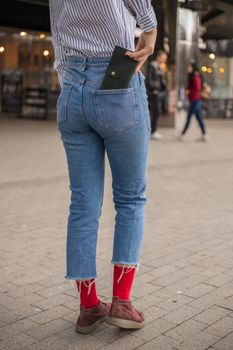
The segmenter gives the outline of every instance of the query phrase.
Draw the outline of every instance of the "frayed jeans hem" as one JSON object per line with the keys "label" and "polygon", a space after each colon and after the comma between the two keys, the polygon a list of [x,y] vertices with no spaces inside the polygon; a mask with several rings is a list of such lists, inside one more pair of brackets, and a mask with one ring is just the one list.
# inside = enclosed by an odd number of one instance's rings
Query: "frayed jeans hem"
{"label": "frayed jeans hem", "polygon": [[68,280],[79,280],[79,281],[83,280],[87,280],[96,279],[97,277],[96,275],[92,276],[83,277],[77,276],[78,277],[69,276],[65,275],[64,278]]}
{"label": "frayed jeans hem", "polygon": [[138,262],[132,262],[118,261],[112,260],[111,263],[115,265],[119,265],[130,266],[136,266],[138,269],[140,265]]}

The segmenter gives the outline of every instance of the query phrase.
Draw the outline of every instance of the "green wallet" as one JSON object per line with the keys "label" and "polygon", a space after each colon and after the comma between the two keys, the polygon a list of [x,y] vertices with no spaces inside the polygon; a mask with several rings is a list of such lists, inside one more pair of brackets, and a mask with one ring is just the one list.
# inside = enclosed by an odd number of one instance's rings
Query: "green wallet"
{"label": "green wallet", "polygon": [[119,46],[115,46],[115,48],[108,65],[106,70],[105,75],[100,88],[101,90],[110,89],[123,89],[128,88],[131,79],[133,75],[138,64],[138,61],[125,55],[125,51],[131,51]]}

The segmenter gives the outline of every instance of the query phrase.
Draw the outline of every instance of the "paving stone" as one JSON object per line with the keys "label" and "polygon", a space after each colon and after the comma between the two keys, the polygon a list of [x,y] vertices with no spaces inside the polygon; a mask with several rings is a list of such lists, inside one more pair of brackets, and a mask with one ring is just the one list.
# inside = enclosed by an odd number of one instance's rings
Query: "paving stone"
{"label": "paving stone", "polygon": [[[207,269],[205,273],[206,274],[210,275],[210,271],[211,271],[211,275],[216,275],[218,271],[218,270],[222,270],[221,268],[221,264],[223,261],[223,259],[220,259],[216,257],[208,257],[208,258],[201,260],[198,264],[203,267],[206,267]],[[215,265],[217,266],[212,266]],[[214,271],[215,269],[215,273]]]}
{"label": "paving stone", "polygon": [[8,324],[10,324],[14,322],[36,314],[42,311],[42,309],[29,305],[25,305],[24,307],[18,308],[17,309],[13,311],[11,310],[7,310],[3,312],[2,311],[0,316],[2,321]]}
{"label": "paving stone", "polygon": [[2,321],[0,321],[0,327],[2,327],[6,326],[6,323]]}
{"label": "paving stone", "polygon": [[20,335],[13,336],[12,338],[0,342],[0,349],[3,350],[18,350],[23,348],[24,347],[28,347],[29,345],[32,349],[34,342],[35,344],[36,340],[29,336],[24,334],[20,334]]}
{"label": "paving stone", "polygon": [[217,305],[221,306],[221,304],[223,300],[222,296],[221,298],[220,296],[207,294],[195,300],[190,302],[189,305],[190,306],[198,309],[203,311],[216,304]]}
{"label": "paving stone", "polygon": [[155,279],[155,280],[151,282],[154,282],[156,285],[165,286],[163,287],[168,286],[178,281],[185,279],[185,278],[187,275],[186,273],[181,270],[179,270],[174,272],[173,272],[165,276],[160,277]]}
{"label": "paving stone", "polygon": [[81,341],[80,338],[78,341],[72,344],[67,348],[70,350],[75,350],[80,349],[85,350],[94,349],[92,350],[101,349],[105,349],[106,344],[107,345],[104,341],[97,338],[89,335],[87,339],[87,337],[83,337]]}
{"label": "paving stone", "polygon": [[176,291],[176,292],[177,293],[171,292],[169,297],[165,299],[158,301],[156,305],[166,310],[172,311],[177,309],[184,305],[189,304],[194,300],[193,298],[183,295],[180,291]]}
{"label": "paving stone", "polygon": [[233,282],[228,282],[230,283],[227,283],[223,285],[215,290],[215,294],[221,296],[225,297],[225,298],[233,296]]}
{"label": "paving stone", "polygon": [[44,300],[39,302],[35,302],[33,305],[37,307],[45,310],[50,309],[56,306],[61,305],[66,305],[69,303],[74,303],[75,305],[79,305],[77,299],[66,294],[62,293],[63,294],[59,294],[52,297],[47,298]]}
{"label": "paving stone", "polygon": [[214,287],[201,283],[200,284],[190,289],[186,290],[185,290],[184,294],[190,296],[194,298],[198,298],[203,295],[207,294],[215,289]]}
{"label": "paving stone", "polygon": [[97,330],[94,334],[94,336],[108,343],[111,343],[122,337],[126,337],[125,336],[130,334],[131,331],[118,328],[119,327],[109,326],[105,327],[101,330]]}
{"label": "paving stone", "polygon": [[[69,350],[69,343],[68,343],[60,337],[57,336],[57,335],[53,335],[55,336],[52,336],[43,340],[39,341],[34,344],[33,345],[33,349],[29,347],[26,347],[25,350]],[[78,346],[77,349],[79,349]]]}
{"label": "paving stone", "polygon": [[219,275],[218,275],[210,279],[206,280],[206,282],[204,283],[214,286],[219,287],[227,283],[232,281],[233,280],[233,276],[226,274],[221,274]]}
{"label": "paving stone", "polygon": [[205,325],[192,319],[190,319],[186,321],[178,326],[167,332],[166,331],[166,335],[170,337],[178,340],[181,342],[182,342],[187,339],[191,338],[191,337],[205,329],[209,329],[207,327],[207,325]]}
{"label": "paving stone", "polygon": [[103,350],[117,350],[119,349],[124,350],[132,350],[138,348],[144,341],[141,339],[132,335],[128,335],[124,336],[111,343],[110,344],[103,347]]}
{"label": "paving stone", "polygon": [[38,302],[43,301],[46,299],[42,297],[41,296],[34,293],[30,293],[32,294],[28,294],[23,296],[16,299],[17,302],[23,304],[33,304]]}
{"label": "paving stone", "polygon": [[216,322],[220,319],[230,314],[231,312],[232,311],[216,306],[212,306],[212,307],[206,310],[194,317],[194,319],[200,322],[211,325],[212,324]]}
{"label": "paving stone", "polygon": [[197,273],[191,276],[186,277],[186,278],[181,281],[179,281],[175,284],[172,286],[177,288],[176,289],[181,289],[187,290],[185,289],[190,289],[193,287],[197,286],[202,283],[206,281],[207,277]]}
{"label": "paving stone", "polygon": [[[137,287],[132,289],[131,295],[137,298],[152,293],[152,292],[161,288],[160,286],[156,286],[152,284],[148,283],[144,283],[146,284],[143,284],[143,289],[142,286],[137,286]],[[110,290],[110,295],[111,293],[111,288]]]}
{"label": "paving stone", "polygon": [[151,307],[147,309],[144,311],[145,323],[146,324],[150,323],[155,320],[159,318],[167,313],[167,310],[165,310],[156,306],[151,306]]}
{"label": "paving stone", "polygon": [[68,290],[73,288],[70,284],[66,283],[62,283],[58,284],[55,284],[57,285],[53,286],[39,290],[38,292],[37,290],[37,294],[43,297],[49,298],[59,294],[63,293]]}
{"label": "paving stone", "polygon": [[135,331],[134,335],[138,337],[147,341],[149,341],[155,338],[176,326],[175,324],[168,321],[160,318],[160,319],[154,321],[144,326],[142,329]]}
{"label": "paving stone", "polygon": [[193,318],[196,315],[200,313],[201,312],[197,309],[195,309],[187,305],[185,305],[176,310],[171,312],[164,315],[163,318],[169,321],[174,323],[174,324],[178,325],[189,319]]}
{"label": "paving stone", "polygon": [[176,344],[176,349],[181,350],[204,350],[209,348],[209,347],[217,342],[219,338],[211,334],[209,334],[204,331],[201,332],[189,339],[177,345]]}
{"label": "paving stone", "polygon": [[[43,280],[41,280],[39,284],[41,285],[41,286],[40,290],[41,289],[42,291],[43,287],[53,287],[53,286],[61,284],[65,282],[65,278],[64,277],[64,276],[60,274],[56,274],[58,275],[48,277]],[[66,282],[66,283],[70,283],[68,282]]]}
{"label": "paving stone", "polygon": [[[69,346],[73,344],[78,342],[79,341],[84,340],[84,335],[77,333],[75,329],[75,326],[73,326],[63,330],[57,334],[56,333],[56,337],[60,338],[63,341]],[[92,336],[92,340],[94,340],[93,338]]]}
{"label": "paving stone", "polygon": [[37,291],[43,288],[40,284],[37,283],[29,284],[25,286],[21,287],[14,285],[11,283],[9,288],[7,292],[7,295],[13,298],[19,298]]}
{"label": "paving stone", "polygon": [[226,316],[215,323],[206,328],[205,331],[214,335],[216,335],[220,337],[224,337],[229,334],[233,332],[233,321],[232,317]]}
{"label": "paving stone", "polygon": [[216,305],[217,305],[224,308],[231,310],[233,310],[233,295],[232,297],[226,298],[222,298],[217,301],[216,300]]}
{"label": "paving stone", "polygon": [[232,350],[233,338],[233,333],[230,334],[216,343],[214,345],[214,349],[219,350]]}
{"label": "paving stone", "polygon": [[150,294],[148,295],[147,295],[137,299],[134,303],[135,307],[143,311],[152,306],[155,306],[159,304],[163,299]]}
{"label": "paving stone", "polygon": [[54,320],[42,325],[37,325],[31,328],[24,331],[24,333],[25,333],[38,340],[44,339],[49,337],[52,335],[57,334],[65,329],[69,328],[73,325],[71,323],[63,319],[58,319]]}
{"label": "paving stone", "polygon": [[71,311],[63,306],[62,305],[56,306],[52,309],[48,309],[50,310],[43,311],[29,318],[33,321],[39,324],[43,324],[53,320],[69,313],[70,312],[71,314]]}
{"label": "paving stone", "polygon": [[4,340],[12,337],[23,332],[28,329],[33,327],[35,324],[33,321],[28,318],[25,318],[25,319],[15,322],[9,325],[6,325],[0,328],[0,340]]}
{"label": "paving stone", "polygon": [[139,350],[173,350],[174,348],[178,343],[178,341],[174,339],[172,339],[163,335],[158,336],[156,339],[146,343],[136,349]]}
{"label": "paving stone", "polygon": [[72,310],[69,310],[68,313],[62,315],[60,318],[64,319],[71,323],[76,324],[78,316],[78,313]]}
{"label": "paving stone", "polygon": [[216,265],[214,266],[212,266],[207,269],[206,269],[203,271],[202,272],[203,275],[207,277],[216,277],[218,275],[226,272],[226,269],[223,267]]}
{"label": "paving stone", "polygon": [[166,266],[162,266],[158,268],[154,269],[149,272],[149,276],[150,275],[153,277],[161,277],[168,274],[172,273],[178,270],[178,268],[174,266],[170,265],[164,265]]}

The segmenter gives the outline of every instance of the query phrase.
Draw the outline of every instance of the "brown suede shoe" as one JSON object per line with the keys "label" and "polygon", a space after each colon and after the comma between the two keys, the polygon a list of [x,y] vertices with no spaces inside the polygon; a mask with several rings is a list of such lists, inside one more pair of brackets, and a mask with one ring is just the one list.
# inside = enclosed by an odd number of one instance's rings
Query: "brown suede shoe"
{"label": "brown suede shoe", "polygon": [[105,320],[107,315],[108,315],[110,309],[110,305],[100,301],[99,305],[95,307],[90,309],[86,309],[84,306],[80,305],[80,314],[77,321],[76,327],[76,331],[80,333],[86,334],[91,332],[97,329],[98,325]]}
{"label": "brown suede shoe", "polygon": [[106,320],[107,323],[121,328],[128,329],[138,329],[143,327],[144,325],[144,317],[143,313],[135,309],[131,301],[128,301],[120,300],[117,298],[113,297],[112,304],[109,313],[109,315]]}

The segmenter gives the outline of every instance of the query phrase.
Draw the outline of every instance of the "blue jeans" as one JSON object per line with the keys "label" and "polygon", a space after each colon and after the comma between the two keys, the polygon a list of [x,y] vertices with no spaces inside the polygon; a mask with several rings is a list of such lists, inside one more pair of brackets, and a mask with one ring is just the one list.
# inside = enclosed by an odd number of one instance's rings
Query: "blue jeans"
{"label": "blue jeans", "polygon": [[190,125],[193,113],[195,115],[198,122],[203,135],[207,134],[206,133],[206,129],[204,121],[202,117],[201,106],[201,102],[202,101],[198,100],[190,103],[190,105],[187,118],[182,134],[184,135],[188,129]]}
{"label": "blue jeans", "polygon": [[82,58],[69,55],[65,72],[63,85],[57,101],[57,125],[64,147],[67,159],[71,196],[67,229],[67,269],[66,278],[76,280],[96,278],[96,249],[98,229],[104,190],[105,150],[109,160],[112,176],[113,198],[116,212],[112,264],[138,265],[143,234],[144,224],[144,206],[146,202],[145,192],[147,181],[146,173],[150,133],[150,117],[143,73],[134,74],[127,89],[111,90],[99,90],[110,58]]}

